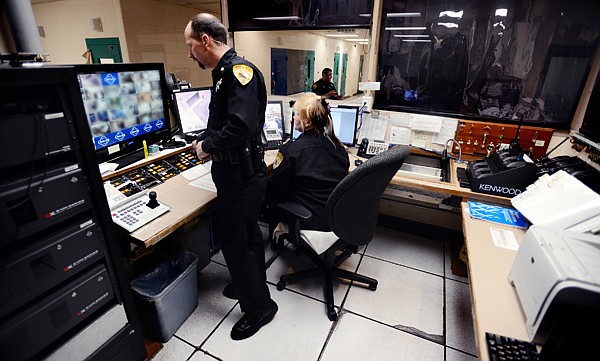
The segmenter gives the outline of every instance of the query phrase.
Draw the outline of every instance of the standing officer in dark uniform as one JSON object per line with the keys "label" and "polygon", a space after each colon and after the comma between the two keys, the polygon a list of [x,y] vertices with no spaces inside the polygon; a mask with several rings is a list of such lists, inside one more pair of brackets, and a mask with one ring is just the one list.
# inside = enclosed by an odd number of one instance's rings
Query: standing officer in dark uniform
{"label": "standing officer in dark uniform", "polygon": [[315,82],[312,86],[312,92],[325,98],[332,99],[340,99],[340,98],[333,83],[331,82],[332,78],[332,69],[328,68],[324,68],[322,71],[322,78]]}
{"label": "standing officer in dark uniform", "polygon": [[212,158],[211,174],[217,189],[218,213],[216,227],[216,233],[233,282],[225,288],[224,295],[238,299],[244,315],[234,326],[231,332],[232,339],[241,340],[250,337],[266,324],[272,320],[278,309],[277,305],[271,298],[266,282],[264,244],[258,225],[258,219],[268,179],[260,135],[265,120],[266,92],[263,75],[253,64],[238,56],[235,50],[226,45],[227,31],[223,24],[211,14],[197,14],[187,25],[184,34],[190,57],[196,61],[202,69],[212,69],[213,84],[209,118],[206,132],[193,144],[199,159]]}

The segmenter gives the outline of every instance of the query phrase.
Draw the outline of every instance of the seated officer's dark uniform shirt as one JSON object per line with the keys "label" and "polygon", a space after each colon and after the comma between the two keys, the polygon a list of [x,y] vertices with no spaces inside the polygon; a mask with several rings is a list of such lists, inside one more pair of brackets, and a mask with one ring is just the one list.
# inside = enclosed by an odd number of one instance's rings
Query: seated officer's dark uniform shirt
{"label": "seated officer's dark uniform shirt", "polygon": [[333,90],[337,90],[332,82],[328,82],[322,79],[317,80],[312,86],[312,92],[318,95],[324,95],[328,93]]}
{"label": "seated officer's dark uniform shirt", "polygon": [[280,149],[275,161],[270,179],[271,203],[275,204],[286,200],[294,200],[311,211],[313,215],[312,221],[300,224],[302,229],[329,230],[325,211],[328,198],[333,190],[344,177],[348,174],[349,162],[348,156],[343,146],[335,144],[322,134],[318,134],[316,130],[308,130],[295,140],[287,143]]}

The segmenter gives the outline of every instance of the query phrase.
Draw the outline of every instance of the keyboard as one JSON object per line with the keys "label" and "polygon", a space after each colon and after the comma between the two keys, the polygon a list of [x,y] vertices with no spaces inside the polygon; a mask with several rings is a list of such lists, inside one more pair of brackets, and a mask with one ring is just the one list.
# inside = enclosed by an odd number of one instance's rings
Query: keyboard
{"label": "keyboard", "polygon": [[142,194],[139,196],[135,197],[129,201],[111,210],[112,221],[130,233],[140,228],[170,210],[170,208],[164,204],[160,203],[157,207],[153,208],[148,207],[147,204],[151,198],[146,194]]}
{"label": "keyboard", "polygon": [[486,340],[490,361],[502,361],[506,360],[523,361],[539,361],[540,357],[534,343],[486,332]]}

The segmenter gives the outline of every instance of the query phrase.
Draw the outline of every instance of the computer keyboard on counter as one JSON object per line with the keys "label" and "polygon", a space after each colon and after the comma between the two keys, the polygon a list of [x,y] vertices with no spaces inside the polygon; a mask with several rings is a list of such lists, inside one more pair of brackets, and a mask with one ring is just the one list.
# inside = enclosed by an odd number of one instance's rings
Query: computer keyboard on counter
{"label": "computer keyboard on counter", "polygon": [[170,210],[170,207],[157,201],[156,200],[156,192],[150,192],[151,195],[144,193],[140,193],[128,198],[126,203],[123,203],[111,210],[111,215],[113,222],[121,227],[130,233],[133,232],[157,218]]}
{"label": "computer keyboard on counter", "polygon": [[507,360],[520,361],[537,361],[541,360],[534,343],[486,332],[486,342],[490,361],[503,361]]}

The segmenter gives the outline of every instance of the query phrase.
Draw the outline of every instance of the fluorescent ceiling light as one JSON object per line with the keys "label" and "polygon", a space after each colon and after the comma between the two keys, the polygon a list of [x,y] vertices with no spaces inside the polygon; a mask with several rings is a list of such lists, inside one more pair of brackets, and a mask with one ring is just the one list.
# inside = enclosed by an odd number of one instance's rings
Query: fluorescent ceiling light
{"label": "fluorescent ceiling light", "polygon": [[430,36],[426,34],[395,34],[392,36],[400,38],[420,38],[424,37],[427,38]]}
{"label": "fluorescent ceiling light", "polygon": [[439,15],[440,18],[444,16],[446,16],[454,18],[458,18],[459,19],[463,17],[464,11],[457,11],[459,12],[451,11],[441,11]]}
{"label": "fluorescent ceiling light", "polygon": [[281,16],[279,17],[258,17],[253,19],[257,20],[272,21],[291,20],[301,20],[303,19],[297,16]]}
{"label": "fluorescent ceiling light", "polygon": [[401,41],[408,42],[431,42],[431,40],[419,39],[404,39]]}
{"label": "fluorescent ceiling light", "polygon": [[457,28],[459,27],[458,24],[454,23],[437,23],[437,25],[444,26],[448,28]]}
{"label": "fluorescent ceiling light", "polygon": [[426,27],[386,27],[385,30],[391,31],[402,30],[426,30]]}
{"label": "fluorescent ceiling light", "polygon": [[357,39],[351,38],[353,39],[345,39],[343,40],[350,41],[357,41],[355,42],[364,41],[369,41],[369,39]]}
{"label": "fluorescent ceiling light", "polygon": [[501,9],[496,9],[495,14],[495,16],[504,17],[506,17],[508,12],[508,9],[504,8],[499,8]]}
{"label": "fluorescent ceiling light", "polygon": [[418,12],[406,12],[404,13],[389,13],[386,15],[388,18],[405,17],[420,17],[422,13]]}
{"label": "fluorescent ceiling light", "polygon": [[363,14],[358,14],[359,17],[371,17],[371,14],[361,13]]}
{"label": "fluorescent ceiling light", "polygon": [[330,37],[341,37],[345,38],[350,37],[358,37],[358,35],[356,34],[328,34],[325,36]]}
{"label": "fluorescent ceiling light", "polygon": [[358,44],[367,45],[370,43],[367,41],[360,41],[362,42],[358,42]]}

